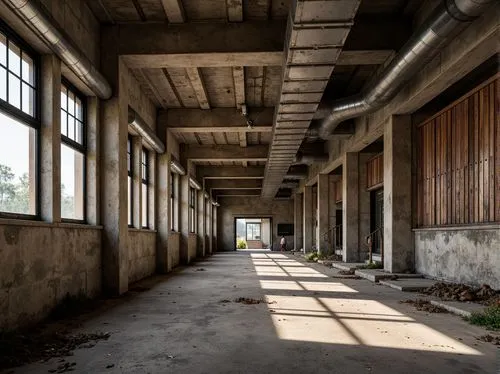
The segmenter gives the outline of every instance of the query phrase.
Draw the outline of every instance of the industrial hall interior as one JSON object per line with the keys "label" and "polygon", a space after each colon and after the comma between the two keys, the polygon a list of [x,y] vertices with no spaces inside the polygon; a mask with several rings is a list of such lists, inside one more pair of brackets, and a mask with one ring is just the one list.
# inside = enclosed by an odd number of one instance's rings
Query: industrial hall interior
{"label": "industrial hall interior", "polygon": [[372,374],[387,373],[500,374],[500,0],[0,0],[0,374],[77,373],[283,373]]}

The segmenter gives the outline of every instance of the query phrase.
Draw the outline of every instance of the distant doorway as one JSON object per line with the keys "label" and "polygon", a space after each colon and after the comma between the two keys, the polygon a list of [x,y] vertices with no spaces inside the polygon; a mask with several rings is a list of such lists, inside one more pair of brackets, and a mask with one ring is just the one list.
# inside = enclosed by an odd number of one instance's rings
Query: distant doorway
{"label": "distant doorway", "polygon": [[373,245],[372,249],[374,253],[380,254],[382,249],[383,221],[384,212],[383,211],[383,190],[382,188],[371,192],[371,221],[370,219],[371,232],[374,233],[373,238]]}
{"label": "distant doorway", "polygon": [[237,250],[270,250],[272,247],[272,232],[271,218],[256,218],[250,217],[248,218],[235,218],[235,246]]}

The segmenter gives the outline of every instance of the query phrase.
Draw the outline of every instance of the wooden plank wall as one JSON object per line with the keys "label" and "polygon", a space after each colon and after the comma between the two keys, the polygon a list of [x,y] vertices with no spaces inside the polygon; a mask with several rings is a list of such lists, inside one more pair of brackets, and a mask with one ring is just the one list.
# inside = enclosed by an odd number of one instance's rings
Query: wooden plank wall
{"label": "wooden plank wall", "polygon": [[500,222],[500,154],[499,91],[500,77],[496,75],[419,126],[417,132],[417,222],[419,226],[433,226]]}
{"label": "wooden plank wall", "polygon": [[366,182],[367,180],[366,189],[371,190],[383,186],[383,154],[380,154],[367,161],[366,170],[367,175],[366,176]]}

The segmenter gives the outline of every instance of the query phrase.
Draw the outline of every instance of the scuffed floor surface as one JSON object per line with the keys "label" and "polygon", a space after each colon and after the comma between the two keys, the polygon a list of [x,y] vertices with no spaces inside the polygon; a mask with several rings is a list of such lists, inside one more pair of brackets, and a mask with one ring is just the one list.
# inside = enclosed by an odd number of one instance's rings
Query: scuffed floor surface
{"label": "scuffed floor surface", "polygon": [[[335,271],[317,264],[309,265],[292,255],[273,252],[247,252],[221,253],[164,277],[156,277],[146,281],[144,290],[124,302],[94,313],[77,332],[110,332],[110,339],[98,342],[93,348],[78,349],[65,361],[73,363],[73,373],[341,373],[351,374],[360,373],[500,373],[500,349],[490,343],[477,340],[485,331],[449,314],[431,314],[416,310],[410,305],[398,302],[411,296],[361,279],[342,279],[335,276]],[[59,359],[55,358],[45,363],[37,363],[5,372],[20,373],[46,373],[57,368]],[[239,298],[253,299],[261,302],[234,302]]]}

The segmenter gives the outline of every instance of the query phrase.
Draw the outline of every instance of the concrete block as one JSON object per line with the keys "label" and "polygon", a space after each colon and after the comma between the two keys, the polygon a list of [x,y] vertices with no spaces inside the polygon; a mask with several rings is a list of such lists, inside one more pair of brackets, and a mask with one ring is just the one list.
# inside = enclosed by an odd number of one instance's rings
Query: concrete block
{"label": "concrete block", "polygon": [[435,284],[436,282],[435,280],[420,278],[422,279],[405,279],[401,279],[393,280],[381,280],[379,283],[398,290],[405,292],[416,292],[421,291]]}
{"label": "concrete block", "polygon": [[437,306],[441,307],[445,309],[451,313],[464,317],[470,317],[472,313],[477,312],[481,312],[486,308],[482,305],[473,303],[471,303],[452,301],[430,300],[431,304]]}

